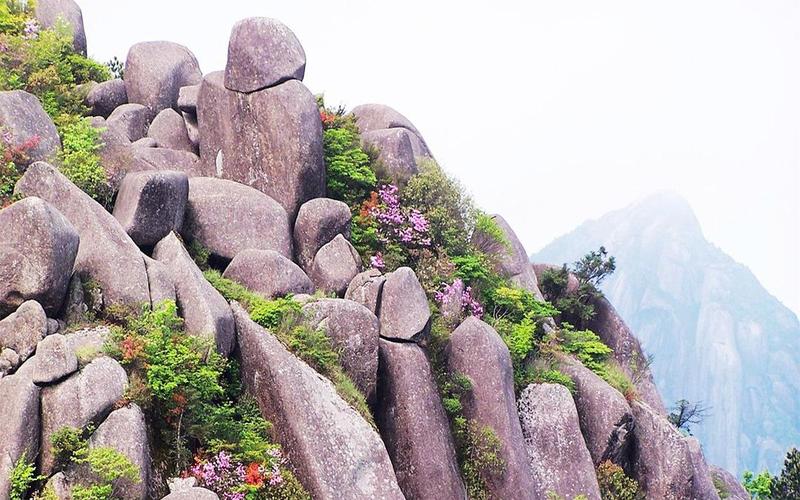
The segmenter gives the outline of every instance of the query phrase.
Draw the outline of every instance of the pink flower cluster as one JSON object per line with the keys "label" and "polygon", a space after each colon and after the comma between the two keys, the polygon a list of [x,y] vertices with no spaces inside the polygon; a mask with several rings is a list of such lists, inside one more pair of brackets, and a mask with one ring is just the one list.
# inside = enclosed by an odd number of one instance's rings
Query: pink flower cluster
{"label": "pink flower cluster", "polygon": [[379,222],[379,233],[384,243],[395,239],[407,245],[426,247],[431,245],[431,240],[428,233],[429,229],[429,222],[420,212],[414,209],[404,209],[400,204],[397,185],[384,185],[378,190],[379,203],[370,210],[370,214]]}
{"label": "pink flower cluster", "polygon": [[30,19],[24,22],[23,37],[25,39],[34,39],[38,37],[40,29],[38,22],[34,19]]}
{"label": "pink flower cluster", "polygon": [[435,293],[435,299],[445,310],[452,311],[457,311],[456,315],[465,312],[480,319],[484,312],[483,307],[478,300],[474,297],[470,286],[464,287],[464,283],[460,278],[456,278],[451,284],[443,283],[442,290]]}
{"label": "pink flower cluster", "polygon": [[370,257],[370,267],[377,269],[385,269],[385,263],[383,259],[383,256],[381,252],[377,252],[374,256]]}
{"label": "pink flower cluster", "polygon": [[199,484],[204,487],[218,493],[222,493],[224,500],[244,500],[244,493],[236,492],[244,484],[246,477],[246,469],[244,465],[240,463],[232,461],[227,453],[221,451],[213,458],[207,461],[198,463],[190,469],[190,474],[197,478]]}

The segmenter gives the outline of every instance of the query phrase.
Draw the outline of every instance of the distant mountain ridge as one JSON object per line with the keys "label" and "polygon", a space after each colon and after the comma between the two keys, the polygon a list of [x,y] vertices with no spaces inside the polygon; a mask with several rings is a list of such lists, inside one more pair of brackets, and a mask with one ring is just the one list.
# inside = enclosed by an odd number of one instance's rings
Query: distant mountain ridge
{"label": "distant mountain ridge", "polygon": [[684,199],[672,193],[660,193],[581,225],[532,256],[532,261],[554,263],[573,262],[588,251],[604,245],[617,260],[617,271],[603,286],[604,292],[655,359],[652,368],[656,384],[668,406],[678,399],[701,400],[711,407],[711,416],[692,431],[702,442],[708,460],[738,474],[744,470],[779,469],[787,447],[800,444],[800,324],[796,315],[765,290],[748,268],[740,264],[705,239],[692,209]]}

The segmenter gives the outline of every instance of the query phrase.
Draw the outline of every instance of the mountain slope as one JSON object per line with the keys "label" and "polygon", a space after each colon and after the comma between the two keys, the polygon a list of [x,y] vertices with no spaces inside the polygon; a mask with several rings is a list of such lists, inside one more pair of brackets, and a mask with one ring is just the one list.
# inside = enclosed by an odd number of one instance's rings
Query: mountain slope
{"label": "mountain slope", "polygon": [[583,224],[572,232],[557,239],[532,257],[533,262],[571,262],[602,244],[617,258],[617,271],[604,285],[604,291],[642,342],[647,352],[654,355],[653,372],[657,385],[667,405],[679,399],[700,400],[711,407],[711,415],[693,430],[703,444],[708,460],[737,473],[747,469],[778,469],[787,448],[800,442],[800,325],[796,316],[765,290],[751,272],[705,239],[698,222],[687,202],[674,194],[662,193]]}

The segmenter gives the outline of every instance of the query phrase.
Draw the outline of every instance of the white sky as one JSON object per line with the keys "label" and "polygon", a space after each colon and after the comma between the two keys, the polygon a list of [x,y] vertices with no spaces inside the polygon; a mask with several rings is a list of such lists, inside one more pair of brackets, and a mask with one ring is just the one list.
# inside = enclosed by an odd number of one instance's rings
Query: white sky
{"label": "white sky", "polygon": [[440,163],[463,182],[485,210],[504,214],[532,253],[582,222],[659,190],[671,189],[685,196],[696,211],[708,239],[750,268],[770,291],[796,312],[800,311],[800,2],[796,0],[697,0],[645,1],[547,0],[474,2],[432,1],[379,2],[368,0],[198,2],[179,0],[77,0],[83,9],[90,54],[103,62],[115,54],[123,60],[129,46],[138,41],[169,40],[185,44],[197,55],[204,73],[224,68],[230,27],[240,18],[251,16],[277,17],[294,30],[307,52],[306,85],[315,93],[324,92],[329,104],[385,103],[405,114],[418,126]]}

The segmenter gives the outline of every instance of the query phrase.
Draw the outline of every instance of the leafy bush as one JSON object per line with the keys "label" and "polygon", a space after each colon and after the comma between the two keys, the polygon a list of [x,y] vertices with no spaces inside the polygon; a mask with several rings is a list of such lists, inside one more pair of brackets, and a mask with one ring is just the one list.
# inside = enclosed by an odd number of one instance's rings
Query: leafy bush
{"label": "leafy bush", "polygon": [[375,188],[377,181],[375,174],[370,166],[370,157],[360,146],[358,134],[346,128],[331,128],[324,131],[323,136],[323,144],[327,176],[327,192],[329,197],[343,201],[352,207],[357,207]]}
{"label": "leafy bush", "polygon": [[601,497],[605,500],[639,500],[644,498],[643,494],[640,492],[638,483],[633,479],[627,476],[622,468],[610,461],[606,460],[599,464],[597,468],[597,477],[600,488]]}
{"label": "leafy bush", "polygon": [[750,494],[753,500],[771,500],[771,493],[773,478],[768,471],[765,470],[756,476],[750,471],[745,471],[743,474],[743,478],[742,483],[744,487]]}
{"label": "leafy bush", "polygon": [[82,429],[67,426],[59,429],[51,435],[50,442],[55,460],[55,467],[58,469],[64,469],[77,457],[84,456],[87,450],[87,443]]}
{"label": "leafy bush", "polygon": [[112,191],[101,163],[98,151],[102,145],[100,141],[100,131],[92,126],[88,118],[63,120],[65,121],[59,128],[62,144],[62,149],[57,156],[61,163],[60,171],[77,186],[105,207],[110,207]]}
{"label": "leafy bush", "polygon": [[574,381],[569,376],[558,370],[552,367],[540,368],[533,366],[531,367],[526,367],[518,373],[515,373],[515,386],[518,392],[519,392],[529,385],[535,383],[547,383],[563,385],[573,394],[575,394],[576,388]]}
{"label": "leafy bush", "polygon": [[475,229],[473,243],[478,249],[484,253],[493,255],[511,251],[511,243],[507,236],[497,223],[494,218],[485,213],[478,211],[475,218]]}
{"label": "leafy bush", "polygon": [[14,465],[9,478],[10,482],[10,500],[24,500],[28,498],[28,493],[31,489],[34,483],[44,478],[36,474],[36,465],[27,461],[27,454],[23,454]]}
{"label": "leafy bush", "polygon": [[301,309],[301,304],[290,298],[280,298],[264,302],[254,306],[250,312],[251,319],[263,327],[271,330],[279,327],[288,318],[293,318],[297,316]]}
{"label": "leafy bush", "polygon": [[612,351],[609,347],[605,345],[595,333],[589,330],[581,330],[577,331],[573,330],[567,325],[562,324],[562,328],[559,332],[559,336],[562,342],[562,349],[566,352],[574,355],[588,368],[600,376],[604,378],[607,372],[607,366],[605,362]]}

